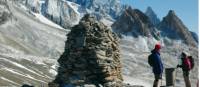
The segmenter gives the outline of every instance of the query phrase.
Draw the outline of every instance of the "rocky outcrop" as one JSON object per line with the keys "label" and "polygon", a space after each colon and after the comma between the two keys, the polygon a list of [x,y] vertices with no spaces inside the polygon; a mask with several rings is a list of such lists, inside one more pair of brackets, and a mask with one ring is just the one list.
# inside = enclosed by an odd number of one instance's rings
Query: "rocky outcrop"
{"label": "rocky outcrop", "polygon": [[157,25],[160,23],[160,20],[152,9],[151,7],[148,7],[146,10],[145,14],[148,16],[152,24],[156,26]]}
{"label": "rocky outcrop", "polygon": [[7,4],[7,1],[6,0],[2,0],[1,2],[0,0],[0,24],[2,24],[6,22],[10,17],[11,19],[11,15],[12,15]]}
{"label": "rocky outcrop", "polygon": [[73,27],[71,31],[67,36],[68,38],[66,42],[65,49],[65,51],[58,61],[60,66],[58,69],[58,75],[57,75],[55,80],[51,83],[49,83],[49,87],[68,86],[74,86],[93,87],[97,87],[101,86],[108,87],[122,87],[122,81],[123,81],[121,73],[120,53],[119,46],[119,40],[117,36],[108,28],[102,23],[97,22],[94,17],[92,17],[89,15],[85,15],[82,19],[79,24]]}
{"label": "rocky outcrop", "polygon": [[67,28],[71,27],[76,24],[78,24],[78,23],[80,19],[80,13],[77,11],[80,10],[79,4],[78,6],[76,3],[75,3],[64,0],[46,0],[45,3],[42,8],[44,10],[42,10],[44,14],[43,15],[47,17],[49,19],[65,28]]}
{"label": "rocky outcrop", "polygon": [[182,41],[189,45],[195,45],[195,46],[197,45],[191,34],[188,29],[179,18],[178,18],[173,10],[170,10],[166,17],[164,17],[162,21],[159,25],[158,28],[161,32],[161,34],[163,37],[167,37],[173,40],[184,40]]}
{"label": "rocky outcrop", "polygon": [[145,36],[149,36],[154,29],[152,24],[147,16],[139,10],[137,9],[132,9],[130,6],[129,8],[124,11],[124,12],[120,17],[112,26],[113,30],[117,33],[120,33],[121,34],[134,36],[136,37],[140,35]]}
{"label": "rocky outcrop", "polygon": [[40,0],[25,0],[25,6],[32,11],[36,13],[39,13],[41,10],[41,5]]}
{"label": "rocky outcrop", "polygon": [[123,9],[120,3],[120,0],[67,0],[73,2],[74,2],[80,5],[82,9],[83,8],[85,8],[90,11],[86,11],[89,13],[96,14],[98,14],[94,16],[102,17],[106,17],[110,16],[111,18],[115,19],[120,16]]}
{"label": "rocky outcrop", "polygon": [[39,12],[46,17],[59,25],[60,25],[65,28],[70,28],[75,25],[78,24],[83,15],[88,13],[91,14],[95,15],[95,16],[98,20],[105,19],[113,22],[113,21],[119,17],[124,9],[122,5],[121,7],[120,0],[25,0],[25,4],[27,8],[34,12],[39,13]]}
{"label": "rocky outcrop", "polygon": [[199,41],[197,33],[190,31],[191,34],[196,42],[198,43]]}

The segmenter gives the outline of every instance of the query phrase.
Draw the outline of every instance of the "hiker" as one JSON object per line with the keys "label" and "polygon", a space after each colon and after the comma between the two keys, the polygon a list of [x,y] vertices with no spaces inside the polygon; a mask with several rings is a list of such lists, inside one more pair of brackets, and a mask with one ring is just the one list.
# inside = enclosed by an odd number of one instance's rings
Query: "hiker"
{"label": "hiker", "polygon": [[159,84],[159,83],[162,78],[163,68],[163,64],[161,60],[160,53],[161,45],[160,44],[156,44],[155,47],[151,52],[152,53],[149,57],[148,61],[151,66],[152,66],[153,70],[153,71],[155,78],[153,85],[153,87],[160,87]]}
{"label": "hiker", "polygon": [[191,59],[192,59],[192,56],[187,56],[189,55],[185,52],[182,52],[181,57],[181,64],[178,64],[177,67],[178,69],[179,67],[182,68],[184,80],[185,82],[185,86],[187,87],[191,87],[191,84],[189,78],[189,71],[193,68],[194,64],[193,66]]}

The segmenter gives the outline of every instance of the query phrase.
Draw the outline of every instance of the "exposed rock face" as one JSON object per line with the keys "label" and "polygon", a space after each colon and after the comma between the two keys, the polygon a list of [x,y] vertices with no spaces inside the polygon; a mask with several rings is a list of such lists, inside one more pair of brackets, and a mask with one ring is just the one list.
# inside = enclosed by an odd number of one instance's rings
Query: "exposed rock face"
{"label": "exposed rock face", "polygon": [[25,4],[27,8],[28,8],[32,11],[36,13],[39,13],[41,8],[40,3],[41,5],[40,0],[25,0]]}
{"label": "exposed rock face", "polygon": [[8,6],[6,2],[6,0],[2,0],[1,2],[0,0],[0,24],[2,24],[6,22],[11,16],[11,13]]}
{"label": "exposed rock face", "polygon": [[166,17],[164,17],[161,23],[160,23],[158,28],[160,29],[161,33],[161,34],[163,37],[167,37],[171,39],[178,40],[183,40],[186,44],[191,45],[196,45],[196,43],[188,29],[176,15],[174,11],[172,10],[170,10]]}
{"label": "exposed rock face", "polygon": [[64,0],[46,0],[45,3],[42,8],[43,10],[41,11],[44,11],[44,14],[42,14],[51,20],[65,28],[67,28],[71,27],[76,24],[78,24],[80,17],[80,13],[77,11],[80,10],[79,4],[78,6],[76,3],[75,3]]}
{"label": "exposed rock face", "polygon": [[156,25],[160,23],[160,20],[152,9],[151,7],[148,7],[145,13],[149,18],[153,25]]}
{"label": "exposed rock face", "polygon": [[198,39],[198,35],[194,32],[190,31],[190,32],[194,39],[197,43],[199,42]]}
{"label": "exposed rock face", "polygon": [[60,65],[59,69],[58,70],[58,74],[53,82],[49,84],[50,87],[65,86],[70,86],[96,87],[102,86],[107,87],[122,87],[122,81],[123,81],[121,73],[120,53],[119,46],[119,40],[116,34],[112,33],[110,29],[109,29],[102,23],[97,22],[94,17],[92,17],[89,15],[85,15],[80,22],[79,25],[74,26],[71,31],[67,36],[68,36],[65,47],[65,51],[58,61]]}
{"label": "exposed rock face", "polygon": [[79,23],[80,19],[86,14],[91,14],[95,15],[98,20],[105,19],[113,22],[114,21],[119,17],[124,10],[123,5],[120,4],[120,0],[20,0],[21,2],[25,3],[26,7],[30,9],[32,9],[30,10],[37,13],[41,12],[42,14],[43,15],[49,19],[65,28],[69,28]]}
{"label": "exposed rock face", "polygon": [[143,36],[147,36],[151,34],[151,30],[152,31],[154,30],[153,26],[150,21],[148,17],[143,13],[140,10],[136,9],[132,9],[130,6],[129,8],[125,10],[125,11],[120,17],[112,26],[112,27],[115,32],[127,35],[132,35],[137,37],[137,36],[141,35]]}
{"label": "exposed rock face", "polygon": [[120,15],[121,15],[122,10],[123,8],[121,7],[120,0],[69,0],[67,1],[71,1],[76,3],[80,5],[81,5],[82,8],[87,8],[85,9],[90,10],[89,14],[91,12],[95,14],[97,14],[101,17],[106,17],[110,16],[114,19],[115,19]]}

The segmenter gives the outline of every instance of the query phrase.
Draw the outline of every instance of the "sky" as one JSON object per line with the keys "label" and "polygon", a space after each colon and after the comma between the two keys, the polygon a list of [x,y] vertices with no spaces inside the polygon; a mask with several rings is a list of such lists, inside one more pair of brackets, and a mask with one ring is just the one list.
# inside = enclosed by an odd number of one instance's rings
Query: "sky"
{"label": "sky", "polygon": [[147,7],[150,6],[154,11],[156,13],[160,20],[162,20],[164,16],[166,16],[169,10],[174,10],[176,14],[182,21],[190,31],[196,32],[198,35],[198,0],[121,0],[122,5],[123,4],[127,4],[130,5],[134,8],[140,9],[143,12],[145,12]]}

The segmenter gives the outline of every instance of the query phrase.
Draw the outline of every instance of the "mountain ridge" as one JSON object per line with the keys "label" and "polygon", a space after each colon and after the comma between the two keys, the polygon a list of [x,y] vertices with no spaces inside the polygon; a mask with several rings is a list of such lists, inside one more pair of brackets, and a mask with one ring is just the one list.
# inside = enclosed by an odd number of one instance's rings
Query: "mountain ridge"
{"label": "mountain ridge", "polygon": [[156,14],[151,7],[147,7],[145,14],[147,15],[154,26],[158,25],[160,23],[160,19],[158,18]]}
{"label": "mountain ridge", "polygon": [[195,45],[197,45],[194,39],[188,29],[178,17],[173,10],[170,10],[167,15],[167,17],[166,15],[158,26],[158,28],[161,32],[161,34],[163,37],[167,37],[172,39],[176,39],[180,40],[179,39],[183,40],[186,44],[191,45],[197,46]]}

